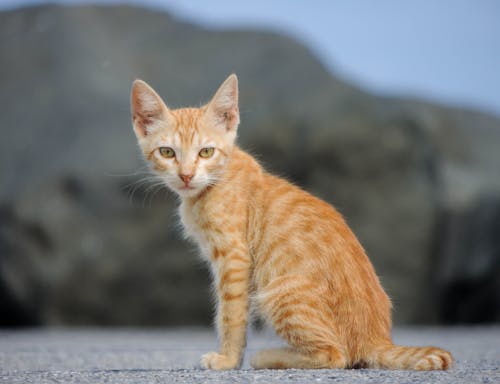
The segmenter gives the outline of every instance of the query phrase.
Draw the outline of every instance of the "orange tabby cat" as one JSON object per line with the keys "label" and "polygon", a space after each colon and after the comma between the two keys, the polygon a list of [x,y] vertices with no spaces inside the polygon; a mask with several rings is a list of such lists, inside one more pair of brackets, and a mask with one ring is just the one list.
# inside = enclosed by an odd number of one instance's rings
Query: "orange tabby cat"
{"label": "orange tabby cat", "polygon": [[197,242],[204,256],[211,264],[217,296],[217,325],[220,342],[219,351],[205,354],[202,358],[202,366],[212,369],[232,369],[240,366],[245,345],[250,302],[288,343],[290,347],[260,351],[251,361],[253,368],[346,368],[358,366],[377,368],[429,370],[449,368],[453,361],[450,352],[434,347],[407,347],[394,345],[391,340],[391,305],[364,250],[341,216],[333,207],[284,180],[267,173],[253,158],[234,144],[239,121],[237,76],[230,75],[208,104],[200,108],[169,109],[155,91],[142,81],[136,80],[133,85],[131,99],[133,126],[144,155],[165,184],[181,196],[180,215],[186,234]]}

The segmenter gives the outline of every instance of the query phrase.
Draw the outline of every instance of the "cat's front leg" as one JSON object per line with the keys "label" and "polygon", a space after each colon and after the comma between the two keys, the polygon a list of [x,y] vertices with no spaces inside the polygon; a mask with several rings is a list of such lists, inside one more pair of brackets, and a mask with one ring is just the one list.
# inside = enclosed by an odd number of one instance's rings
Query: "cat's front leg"
{"label": "cat's front leg", "polygon": [[220,352],[211,352],[204,355],[201,362],[205,368],[220,370],[238,368],[241,364],[244,349],[246,345],[246,332],[248,319],[249,297],[250,259],[247,252],[242,248],[234,248],[229,252],[218,250],[214,251],[216,271],[216,284],[218,304],[216,321],[220,345]]}

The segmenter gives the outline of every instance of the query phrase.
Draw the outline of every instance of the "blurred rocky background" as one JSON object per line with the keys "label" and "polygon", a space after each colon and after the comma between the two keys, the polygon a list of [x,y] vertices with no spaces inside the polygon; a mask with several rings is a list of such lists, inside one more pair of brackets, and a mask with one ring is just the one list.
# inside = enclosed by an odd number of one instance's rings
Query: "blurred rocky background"
{"label": "blurred rocky background", "polygon": [[265,166],[335,205],[342,212],[366,248],[394,304],[394,318],[397,323],[462,323],[496,322],[500,321],[500,120],[484,113],[430,104],[420,100],[380,97],[363,91],[329,72],[307,47],[289,37],[265,31],[208,29],[177,20],[168,14],[129,6],[86,6],[66,7],[47,5],[0,12],[0,313],[0,326],[41,325],[166,325],[209,324],[212,312],[207,269],[197,257],[195,247],[181,240],[177,224],[175,196],[148,181],[130,123],[129,92],[133,78],[148,80],[172,108],[206,102],[229,73],[236,72],[240,78],[241,105],[240,145],[255,154]]}

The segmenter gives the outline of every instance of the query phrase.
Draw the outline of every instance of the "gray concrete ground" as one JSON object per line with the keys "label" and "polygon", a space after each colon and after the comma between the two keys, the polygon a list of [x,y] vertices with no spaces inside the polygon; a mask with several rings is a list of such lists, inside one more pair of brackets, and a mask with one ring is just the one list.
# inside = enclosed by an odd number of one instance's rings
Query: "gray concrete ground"
{"label": "gray concrete ground", "polygon": [[248,366],[248,359],[257,349],[282,344],[279,339],[267,332],[251,334],[244,364],[242,370],[221,372],[207,371],[199,368],[198,361],[201,354],[215,349],[216,341],[212,330],[194,329],[137,330],[119,329],[83,329],[0,331],[0,383],[214,383],[380,383],[500,383],[500,326],[475,328],[399,328],[394,331],[395,342],[408,345],[425,345],[432,344],[447,348],[455,355],[456,365],[449,372],[423,372],[368,370],[298,370],[255,371]]}

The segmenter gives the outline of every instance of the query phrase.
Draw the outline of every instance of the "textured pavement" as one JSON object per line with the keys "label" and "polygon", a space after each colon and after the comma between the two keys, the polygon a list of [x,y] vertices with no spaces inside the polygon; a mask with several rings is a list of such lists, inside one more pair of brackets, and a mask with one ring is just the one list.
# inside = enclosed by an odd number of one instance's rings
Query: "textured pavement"
{"label": "textured pavement", "polygon": [[200,369],[198,363],[201,354],[216,349],[216,339],[212,330],[196,329],[137,330],[131,329],[82,329],[26,330],[16,331],[0,330],[0,383],[175,383],[385,383],[500,383],[500,326],[475,328],[399,328],[394,331],[395,343],[410,345],[425,345],[432,344],[450,349],[456,359],[456,365],[448,372],[424,372],[369,370],[271,370],[255,371],[248,366],[248,358],[259,348],[280,345],[281,341],[268,332],[251,334],[244,364],[241,370],[221,372],[208,371]]}

